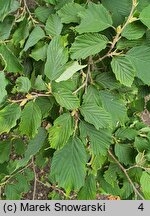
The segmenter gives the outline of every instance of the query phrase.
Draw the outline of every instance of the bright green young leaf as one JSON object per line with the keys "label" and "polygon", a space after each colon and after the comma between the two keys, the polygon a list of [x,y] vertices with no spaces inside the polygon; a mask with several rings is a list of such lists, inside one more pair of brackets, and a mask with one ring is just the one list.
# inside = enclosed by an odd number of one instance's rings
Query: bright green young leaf
{"label": "bright green young leaf", "polygon": [[79,17],[81,18],[81,22],[79,26],[76,27],[76,30],[81,34],[87,32],[98,32],[108,28],[108,27],[112,26],[112,19],[110,14],[102,4],[96,4],[91,2],[88,4],[88,8],[86,10],[79,12]]}
{"label": "bright green young leaf", "polygon": [[111,115],[113,123],[115,127],[118,122],[125,123],[128,118],[127,117],[127,110],[124,103],[122,102],[124,101],[119,100],[116,96],[107,91],[100,91],[100,96],[102,103],[103,106],[107,112]]}
{"label": "bright green young leaf", "polygon": [[13,25],[14,21],[14,18],[15,20],[14,16],[9,16],[5,18],[3,22],[0,22],[0,40],[5,40],[9,38]]}
{"label": "bright green young leaf", "polygon": [[72,2],[73,3],[69,3],[65,5],[58,11],[58,15],[60,16],[62,23],[66,23],[67,24],[72,22],[73,23],[79,23],[80,19],[78,15],[78,13],[85,10],[86,9],[79,4]]}
{"label": "bright green young leaf", "polygon": [[4,72],[0,72],[0,105],[2,103],[7,95],[6,87],[8,83],[7,78],[6,80]]}
{"label": "bright green young leaf", "polygon": [[74,59],[84,59],[91,55],[97,54],[98,53],[102,50],[105,49],[108,42],[108,38],[107,40],[106,36],[97,33],[91,34],[93,33],[87,33],[89,34],[84,34],[76,37],[75,41],[72,45],[70,50],[71,54],[71,58]]}
{"label": "bright green young leaf", "polygon": [[23,50],[26,51],[31,47],[35,45],[38,41],[45,37],[45,34],[42,28],[38,26],[36,26],[32,31],[30,34],[28,39]]}
{"label": "bright green young leaf", "polygon": [[60,17],[56,14],[51,14],[53,15],[50,15],[46,23],[45,29],[47,34],[51,36],[52,37],[59,35],[60,35],[61,31],[62,31],[63,25],[62,25]]}
{"label": "bright green young leaf", "polygon": [[116,144],[115,147],[115,154],[118,158],[120,162],[125,164],[126,165],[131,165],[134,161],[134,152],[132,146],[129,144]]}
{"label": "bright green young leaf", "polygon": [[76,109],[80,106],[80,102],[77,96],[72,94],[72,92],[66,89],[62,88],[63,89],[59,89],[53,93],[54,96],[57,102],[60,106],[64,107],[69,110],[72,110]]}
{"label": "bright green young leaf", "polygon": [[132,63],[132,64],[136,70],[136,76],[144,82],[144,84],[150,85],[150,74],[148,69],[150,66],[150,47],[144,46],[137,46],[139,47],[135,47],[131,49],[127,52],[127,58],[129,58],[129,59]]}
{"label": "bright green young leaf", "polygon": [[92,151],[94,155],[100,155],[98,154],[105,155],[106,155],[108,150],[110,146],[112,141],[111,132],[107,129],[102,129],[96,130],[95,127],[87,123],[82,121],[80,124],[80,134],[81,138],[84,138],[84,142],[86,142],[86,139],[89,139],[90,143],[90,146]]}
{"label": "bright green young leaf", "polygon": [[116,77],[116,79],[120,81],[120,83],[126,86],[131,87],[132,84],[134,80],[135,73],[135,69],[133,65],[128,58],[124,57],[116,57],[112,59],[111,66],[114,73]]}
{"label": "bright green young leaf", "polygon": [[107,158],[108,157],[100,154],[98,155],[96,155],[93,160],[91,166],[95,174],[97,175],[97,171],[102,168],[102,167],[106,161]]}
{"label": "bright green young leaf", "polygon": [[64,70],[64,66],[68,59],[68,51],[66,47],[65,49],[65,42],[63,38],[64,37],[57,36],[52,39],[48,47],[47,54],[47,60],[45,66],[45,74],[50,80],[54,80],[58,78],[63,72]]}
{"label": "bright green young leaf", "polygon": [[16,81],[16,87],[18,92],[26,93],[29,92],[30,88],[31,88],[31,84],[30,80],[26,77],[21,76],[23,77],[18,77]]}
{"label": "bright green young leaf", "polygon": [[150,198],[150,183],[149,185],[150,181],[150,174],[146,172],[143,172],[141,177],[140,182],[142,189],[142,191],[144,195],[145,199],[149,200]]}
{"label": "bright green young leaf", "polygon": [[58,149],[59,149],[65,145],[72,134],[73,132],[73,120],[70,114],[68,113],[64,113],[64,114],[60,116],[54,121],[54,125],[49,129],[49,140],[51,148]]}
{"label": "bright green young leaf", "polygon": [[37,61],[41,60],[44,61],[46,59],[47,53],[48,44],[41,44],[41,45],[34,48],[31,53],[30,56]]}
{"label": "bright green young leaf", "polygon": [[31,101],[27,103],[24,108],[22,112],[21,120],[19,130],[20,128],[21,133],[24,134],[25,134],[32,138],[35,136],[38,131],[39,126],[40,128],[41,122],[41,118],[42,116],[41,111],[39,107],[34,101]]}
{"label": "bright green young leaf", "polygon": [[83,116],[85,120],[86,121],[94,125],[97,130],[101,128],[106,128],[110,126],[111,126],[112,122],[111,118],[108,112],[107,112],[101,107],[95,104],[91,103],[87,103],[87,104],[82,105],[80,109],[81,113]]}
{"label": "bright green young leaf", "polygon": [[21,113],[21,109],[20,109],[19,105],[15,104],[10,104],[4,107],[4,108],[0,110],[0,134],[4,133],[4,132],[8,133],[9,132],[11,128],[15,127],[17,123],[17,121],[20,117]]}
{"label": "bright green young leaf", "polygon": [[21,64],[19,62],[17,58],[13,53],[6,45],[2,44],[0,44],[0,60],[1,58],[4,62],[5,66],[5,70],[7,70],[7,71],[16,73],[18,72],[22,72],[23,69]]}
{"label": "bright green young leaf", "polygon": [[95,178],[91,173],[88,177],[87,175],[87,178],[86,178],[84,186],[82,187],[78,194],[78,199],[81,200],[95,200],[96,198],[96,182]]}
{"label": "bright green young leaf", "polygon": [[4,163],[4,162],[9,160],[10,155],[11,151],[11,141],[9,140],[4,140],[6,141],[1,141],[0,144],[0,164]]}
{"label": "bright green young leaf", "polygon": [[149,28],[150,28],[150,3],[148,6],[144,8],[140,14],[140,16],[139,17],[141,22]]}
{"label": "bright green young leaf", "polygon": [[143,37],[144,33],[145,35],[146,29],[141,23],[137,22],[133,22],[133,23],[128,24],[124,30],[123,29],[122,36],[128,39],[129,40],[135,40],[140,38]]}
{"label": "bright green young leaf", "polygon": [[86,67],[88,65],[81,65],[77,62],[79,61],[74,61],[73,63],[72,61],[70,62],[69,63],[65,65],[65,68],[64,72],[60,75],[61,76],[54,81],[58,82],[65,81],[69,79],[78,71]]}
{"label": "bright green young leaf", "polygon": [[80,139],[76,137],[72,138],[70,138],[68,142],[62,149],[55,152],[52,160],[51,171],[50,175],[53,176],[58,183],[59,187],[61,187],[65,189],[68,194],[72,189],[77,190],[81,188],[83,186],[86,172],[86,164],[87,160],[85,151],[84,146]]}

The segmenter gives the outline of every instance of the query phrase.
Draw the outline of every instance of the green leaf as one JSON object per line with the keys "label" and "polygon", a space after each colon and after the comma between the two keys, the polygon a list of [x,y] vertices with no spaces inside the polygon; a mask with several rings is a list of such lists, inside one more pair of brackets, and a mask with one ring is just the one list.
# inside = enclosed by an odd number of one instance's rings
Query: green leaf
{"label": "green leaf", "polygon": [[149,72],[148,68],[150,67],[150,47],[144,46],[138,46],[140,47],[135,47],[131,49],[127,52],[127,58],[129,58],[132,63],[132,64],[136,70],[136,76],[144,82],[144,84],[150,85]]}
{"label": "green leaf", "polygon": [[120,128],[115,132],[115,136],[120,139],[123,140],[134,140],[137,135],[138,135],[138,131],[132,128],[126,127],[124,128]]}
{"label": "green leaf", "polygon": [[58,78],[63,72],[64,70],[64,66],[68,59],[68,51],[66,47],[65,49],[65,42],[63,38],[64,37],[57,36],[52,39],[48,47],[47,54],[47,60],[45,66],[45,74],[50,80],[54,80]]}
{"label": "green leaf", "polygon": [[15,127],[17,123],[16,121],[20,118],[21,113],[21,109],[20,109],[19,105],[15,104],[10,104],[4,107],[4,108],[0,110],[0,134],[4,133],[4,132],[8,133],[9,132],[11,128]]}
{"label": "green leaf", "polygon": [[79,4],[72,2],[73,3],[69,3],[65,5],[58,11],[58,15],[60,16],[62,24],[63,23],[67,23],[65,24],[72,23],[79,23],[80,19],[78,15],[78,13],[85,10],[84,7],[83,7]]}
{"label": "green leaf", "polygon": [[150,151],[150,144],[148,140],[144,138],[140,137],[136,137],[135,140],[134,145],[139,152],[144,152],[147,151],[145,152]]}
{"label": "green leaf", "polygon": [[49,97],[38,97],[35,102],[39,107],[41,111],[42,115],[43,119],[44,118],[50,115],[50,112],[53,106],[54,102],[53,98]]}
{"label": "green leaf", "polygon": [[15,19],[13,16],[9,16],[5,18],[3,22],[0,22],[0,40],[5,40],[9,38],[14,22],[14,18]]}
{"label": "green leaf", "polygon": [[31,53],[30,56],[37,61],[41,60],[44,61],[46,59],[47,53],[48,44],[44,44],[42,43],[39,47],[39,43],[37,44],[38,46],[37,45],[34,49],[33,48]]}
{"label": "green leaf", "polygon": [[142,191],[144,195],[145,199],[149,200],[150,198],[150,183],[149,185],[150,181],[150,176],[147,172],[143,172],[141,177],[140,182],[142,189]]}
{"label": "green leaf", "polygon": [[33,86],[34,89],[41,91],[47,90],[46,84],[42,78],[42,75],[38,75]]}
{"label": "green leaf", "polygon": [[150,28],[150,5],[148,5],[148,6],[144,8],[140,14],[140,16],[139,17],[141,22],[149,28]]}
{"label": "green leaf", "polygon": [[91,103],[87,103],[87,104],[82,105],[80,109],[81,113],[83,116],[85,120],[86,121],[94,125],[97,130],[100,128],[105,128],[109,127],[112,123],[111,118],[108,112],[107,112],[101,107],[95,104]]}
{"label": "green leaf", "polygon": [[0,72],[0,105],[2,103],[7,95],[6,87],[8,83],[7,78],[6,80],[4,72]]}
{"label": "green leaf", "polygon": [[51,36],[52,37],[59,35],[60,35],[62,30],[63,26],[61,22],[61,20],[57,14],[54,14],[50,15],[46,23],[45,29],[47,34]]}
{"label": "green leaf", "polygon": [[87,123],[82,121],[80,124],[79,129],[80,127],[80,135],[81,139],[82,137],[84,138],[84,142],[86,142],[87,138],[90,142],[90,146],[93,154],[95,155],[99,155],[99,154],[103,155],[107,155],[107,151],[109,148],[111,144],[112,140],[111,133],[110,131],[106,129],[102,129],[96,130],[95,127]]}
{"label": "green leaf", "polygon": [[65,189],[68,194],[72,189],[77,190],[81,188],[83,186],[86,172],[86,160],[87,162],[86,154],[83,143],[82,143],[80,139],[76,137],[72,138],[68,141],[68,142],[62,149],[55,152],[52,160],[51,171],[50,175],[53,176],[58,183],[59,187],[61,187]]}
{"label": "green leaf", "polygon": [[100,155],[96,155],[93,160],[91,166],[93,170],[96,174],[97,176],[97,172],[100,168],[101,169],[105,162],[107,158],[106,156],[99,154]]}
{"label": "green leaf", "polygon": [[120,81],[120,83],[126,86],[131,87],[132,84],[134,80],[135,73],[135,69],[129,59],[125,57],[116,57],[112,59],[111,66],[114,73],[116,77],[116,79]]}
{"label": "green leaf", "polygon": [[78,194],[78,200],[95,200],[96,198],[96,182],[95,178],[91,173],[88,177],[87,175],[87,178],[86,178],[84,186],[82,187]]}
{"label": "green leaf", "polygon": [[31,87],[31,83],[29,79],[26,77],[21,76],[23,77],[18,77],[16,81],[16,85],[17,89],[18,92],[27,93],[28,93]]}
{"label": "green leaf", "polygon": [[129,144],[116,144],[115,147],[115,154],[118,158],[120,162],[126,164],[124,165],[129,165],[133,164],[134,158],[134,151],[131,145]]}
{"label": "green leaf", "polygon": [[16,45],[20,44],[21,49],[22,48],[24,44],[26,39],[29,35],[30,25],[30,23],[28,23],[28,19],[24,18],[22,22],[19,23],[19,25],[13,34],[12,38],[14,45]]}
{"label": "green leaf", "polygon": [[0,59],[1,57],[3,61],[4,59],[5,66],[5,70],[7,70],[7,71],[16,73],[18,72],[22,72],[23,69],[21,64],[19,62],[17,58],[7,46],[3,44],[0,44]]}
{"label": "green leaf", "polygon": [[137,22],[132,22],[134,23],[129,23],[123,31],[122,34],[122,36],[128,39],[129,40],[135,40],[140,38],[143,37],[144,33],[145,35],[146,29],[141,23]]}
{"label": "green leaf", "polygon": [[73,110],[78,108],[80,106],[80,102],[77,96],[72,94],[72,92],[64,88],[60,88],[62,89],[57,89],[57,91],[53,92],[53,94],[57,102],[60,106],[64,107],[69,110]]}
{"label": "green leaf", "polygon": [[11,12],[12,12],[16,11],[19,7],[19,5],[20,5],[18,1],[14,0],[10,0],[4,1],[6,0],[1,0],[0,3],[0,21],[2,22],[7,15]]}
{"label": "green leaf", "polygon": [[35,11],[35,15],[41,22],[45,23],[51,13],[55,12],[54,11],[53,7],[48,7],[40,6],[36,8]]}
{"label": "green leaf", "polygon": [[125,123],[128,118],[127,117],[127,110],[123,101],[119,100],[116,95],[114,95],[107,91],[100,91],[100,96],[103,106],[107,112],[111,115],[113,123],[114,123],[114,127],[115,126],[119,123],[117,122]]}
{"label": "green leaf", "polygon": [[72,45],[70,50],[71,54],[71,58],[74,59],[84,59],[89,56],[91,55],[95,55],[95,54],[100,52],[101,50],[105,49],[108,42],[108,39],[103,35],[97,33],[91,34],[93,33],[87,33],[89,34],[84,34],[76,37],[75,40],[75,41]]}
{"label": "green leaf", "polygon": [[42,28],[38,26],[36,26],[32,31],[30,34],[28,39],[23,50],[26,51],[31,47],[35,45],[38,41],[45,37],[45,34]]}
{"label": "green leaf", "polygon": [[84,104],[89,103],[97,104],[98,106],[102,106],[102,104],[99,92],[94,86],[90,85],[89,85],[87,89],[87,90],[83,96],[83,102]]}
{"label": "green leaf", "polygon": [[113,22],[113,23],[116,27],[123,23],[126,17],[128,17],[129,13],[130,13],[132,5],[132,1],[128,0],[110,0],[112,1],[108,0],[102,0],[102,4],[108,9],[106,10],[109,10],[112,16]]}
{"label": "green leaf", "polygon": [[4,163],[4,162],[9,160],[10,155],[11,151],[11,140],[7,140],[5,141],[1,141],[0,144],[0,164]]}
{"label": "green leaf", "polygon": [[86,10],[79,12],[79,17],[81,18],[81,22],[79,26],[76,27],[76,30],[81,34],[87,32],[98,32],[108,28],[108,27],[112,26],[112,20],[109,12],[104,8],[102,4],[97,4],[89,2],[88,7]]}
{"label": "green leaf", "polygon": [[69,79],[78,71],[86,67],[88,65],[81,65],[77,62],[79,61],[74,61],[73,63],[72,61],[67,64],[65,66],[64,72],[60,75],[61,76],[54,81],[58,82],[65,81]]}
{"label": "green leaf", "polygon": [[54,124],[49,130],[49,140],[51,148],[58,149],[62,148],[65,145],[72,134],[73,132],[73,120],[70,114],[68,113],[64,113],[64,114],[59,116],[54,122]]}
{"label": "green leaf", "polygon": [[117,177],[118,165],[113,163],[112,162],[109,166],[109,168],[105,171],[104,176],[105,181],[111,185],[113,187],[114,187],[116,182],[117,182]]}
{"label": "green leaf", "polygon": [[46,131],[45,129],[40,127],[38,130],[38,132],[33,139],[30,140],[24,155],[25,155],[23,159],[17,161],[17,163],[16,170],[22,167],[26,166],[30,159],[39,152],[39,151],[43,146],[45,142],[47,135]]}
{"label": "green leaf", "polygon": [[34,101],[31,101],[27,103],[24,108],[22,112],[21,120],[19,128],[22,134],[25,134],[32,138],[35,136],[38,131],[39,126],[40,128],[41,122],[41,118],[42,116],[41,111],[39,107]]}
{"label": "green leaf", "polygon": [[115,75],[110,72],[102,72],[104,73],[100,73],[97,77],[96,75],[96,82],[101,86],[106,89],[111,89],[109,90],[117,89],[121,86],[119,82],[117,81],[116,80],[114,76]]}

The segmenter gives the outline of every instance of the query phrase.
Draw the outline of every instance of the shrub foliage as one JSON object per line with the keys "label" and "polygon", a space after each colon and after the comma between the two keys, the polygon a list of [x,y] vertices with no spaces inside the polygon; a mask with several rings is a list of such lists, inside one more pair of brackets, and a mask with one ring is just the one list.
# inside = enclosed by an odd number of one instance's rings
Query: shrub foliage
{"label": "shrub foliage", "polygon": [[[114,196],[118,196],[122,199],[150,199],[150,127],[143,123],[140,118],[140,114],[145,108],[145,98],[150,92],[150,0],[144,0],[92,0],[37,0],[34,7],[30,7],[29,1],[1,0],[0,5],[0,122],[1,139],[0,144],[0,190],[2,199],[20,199],[33,187],[33,199],[36,199],[37,184],[49,188],[50,192],[47,199],[96,199],[97,194],[110,194]],[[37,170],[46,168],[46,172],[39,177]]]}

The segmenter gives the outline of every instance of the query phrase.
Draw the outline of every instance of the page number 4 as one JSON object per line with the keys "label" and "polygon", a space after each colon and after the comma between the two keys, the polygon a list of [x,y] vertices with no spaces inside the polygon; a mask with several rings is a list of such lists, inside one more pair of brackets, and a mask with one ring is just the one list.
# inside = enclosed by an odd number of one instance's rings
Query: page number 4
{"label": "page number 4", "polygon": [[144,206],[143,203],[141,203],[138,208],[139,210],[143,211],[144,210]]}

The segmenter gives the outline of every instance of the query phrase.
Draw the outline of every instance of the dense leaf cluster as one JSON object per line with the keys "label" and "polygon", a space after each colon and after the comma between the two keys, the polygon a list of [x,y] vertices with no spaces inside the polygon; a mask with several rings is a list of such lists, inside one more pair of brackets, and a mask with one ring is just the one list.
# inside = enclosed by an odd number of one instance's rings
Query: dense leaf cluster
{"label": "dense leaf cluster", "polygon": [[[35,199],[37,182],[51,190],[48,199],[96,199],[97,194],[110,194],[114,196],[118,196],[122,199],[150,199],[150,128],[141,121],[140,114],[145,108],[145,96],[150,95],[150,0],[144,0],[93,0],[37,0],[35,8],[30,8],[29,1],[1,0],[0,5],[0,117],[0,132],[1,136],[0,147],[0,189],[2,199],[21,199],[23,195],[29,191],[33,182],[33,199]],[[41,177],[37,176],[36,168],[44,169],[46,166],[49,171]],[[146,108],[150,110],[149,101]]]}

